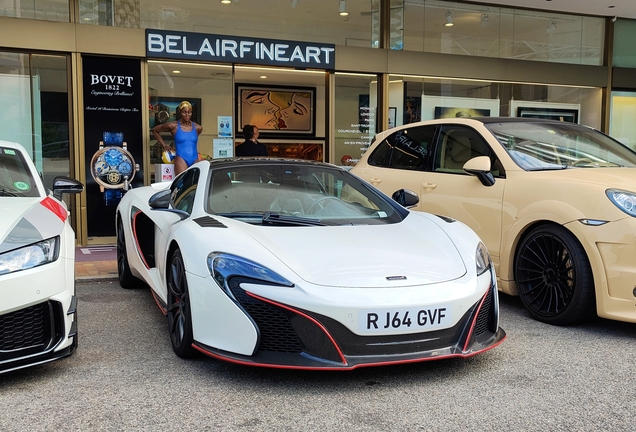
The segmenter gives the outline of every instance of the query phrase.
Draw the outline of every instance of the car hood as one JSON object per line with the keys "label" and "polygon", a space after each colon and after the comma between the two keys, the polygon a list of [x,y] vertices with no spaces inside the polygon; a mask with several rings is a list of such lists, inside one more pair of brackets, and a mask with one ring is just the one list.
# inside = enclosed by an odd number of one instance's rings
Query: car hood
{"label": "car hood", "polygon": [[383,225],[300,227],[247,226],[248,233],[306,282],[318,285],[359,288],[366,287],[409,286],[439,283],[462,277],[466,272],[466,267],[455,245],[444,231],[430,219],[412,214],[400,223]]}
{"label": "car hood", "polygon": [[34,198],[0,198],[0,253],[38,242],[58,235],[63,231],[64,223],[57,215],[40,203],[43,199],[41,196]]}

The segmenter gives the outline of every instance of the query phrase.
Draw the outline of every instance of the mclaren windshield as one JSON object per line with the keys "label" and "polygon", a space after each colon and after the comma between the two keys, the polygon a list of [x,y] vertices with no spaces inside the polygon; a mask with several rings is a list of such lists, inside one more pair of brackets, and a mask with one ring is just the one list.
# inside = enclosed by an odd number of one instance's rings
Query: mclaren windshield
{"label": "mclaren windshield", "polygon": [[236,165],[212,170],[210,178],[207,212],[244,221],[250,223],[266,225],[287,225],[306,226],[395,223],[401,220],[408,212],[363,181],[342,169],[324,164],[283,163],[241,164],[239,161]]}

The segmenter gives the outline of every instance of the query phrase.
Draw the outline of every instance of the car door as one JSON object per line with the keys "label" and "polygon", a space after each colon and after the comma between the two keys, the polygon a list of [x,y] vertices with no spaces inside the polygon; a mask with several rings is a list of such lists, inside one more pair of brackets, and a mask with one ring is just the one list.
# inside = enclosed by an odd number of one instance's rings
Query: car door
{"label": "car door", "polygon": [[[465,223],[479,234],[497,264],[501,240],[502,199],[505,186],[505,174],[494,154],[483,138],[471,128],[461,125],[422,125],[398,130],[379,142],[367,159],[367,164],[356,173],[389,195],[402,188],[410,189],[419,194],[420,202],[413,210],[425,211],[435,214],[449,216]],[[484,186],[478,178],[463,171],[463,164],[474,156],[489,156],[494,169],[491,171],[496,179],[494,186]]]}
{"label": "car door", "polygon": [[[436,214],[449,216],[463,222],[475,230],[487,247],[496,264],[500,255],[502,224],[503,198],[506,180],[501,164],[486,141],[472,128],[461,125],[443,125],[438,130],[431,160],[431,169],[422,173],[419,193],[422,210]],[[465,172],[462,167],[467,161],[478,156],[488,156],[491,160],[491,173],[495,178],[494,186],[486,186],[475,176]]]}

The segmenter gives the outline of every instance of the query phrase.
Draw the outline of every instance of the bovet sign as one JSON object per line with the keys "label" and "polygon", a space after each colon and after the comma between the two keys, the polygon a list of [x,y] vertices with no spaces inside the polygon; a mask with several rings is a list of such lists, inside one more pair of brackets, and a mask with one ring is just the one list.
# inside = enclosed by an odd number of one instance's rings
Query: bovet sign
{"label": "bovet sign", "polygon": [[334,70],[335,45],[278,40],[183,32],[163,30],[146,29],[146,57],[153,58],[172,59],[252,64],[306,68],[316,68],[330,70]]}

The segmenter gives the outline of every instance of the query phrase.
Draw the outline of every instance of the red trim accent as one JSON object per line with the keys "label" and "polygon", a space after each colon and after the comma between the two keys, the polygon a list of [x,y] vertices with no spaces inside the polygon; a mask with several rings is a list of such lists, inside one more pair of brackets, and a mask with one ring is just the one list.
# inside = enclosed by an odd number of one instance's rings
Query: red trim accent
{"label": "red trim accent", "polygon": [[41,204],[52,212],[63,222],[65,222],[68,216],[67,210],[57,201],[50,197],[46,197],[39,203]]}
{"label": "red trim accent", "polygon": [[149,270],[150,268],[145,258],[141,252],[139,245],[136,229],[136,219],[138,215],[142,213],[142,211],[138,210],[132,217],[131,225],[131,229],[134,240],[136,246],[136,250],[145,267]]}
{"label": "red trim accent", "polygon": [[488,289],[485,294],[482,298],[479,305],[477,309],[467,336],[465,344],[463,348],[464,353],[467,349],[470,341],[471,340],[475,325],[476,325],[476,321],[478,317],[484,302],[486,298],[489,294],[492,289],[492,285],[489,285]]}
{"label": "red trim accent", "polygon": [[254,366],[278,369],[313,370],[330,370],[334,371],[339,370],[351,370],[363,367],[371,367],[404,364],[452,358],[468,358],[487,351],[498,346],[508,337],[504,336],[500,341],[482,350],[476,351],[466,355],[462,354],[456,354],[420,359],[416,359],[392,361],[361,364],[348,367],[307,367],[299,366],[277,365],[259,363],[243,361],[225,357],[221,355],[207,351],[203,348],[198,346],[194,342],[192,345],[195,349],[208,356],[216,359],[246,366]]}
{"label": "red trim accent", "polygon": [[332,343],[337,351],[341,359],[343,364],[347,364],[346,360],[341,350],[334,339],[323,325],[318,321],[312,317],[300,311],[285,305],[262,297],[247,291],[245,291],[247,295],[262,301],[284,309],[285,309],[302,316],[311,321],[323,331]]}
{"label": "red trim accent", "polygon": [[159,299],[154,291],[155,290],[150,289],[150,291],[153,297],[153,299],[165,317],[167,314],[167,309],[163,307]]}

